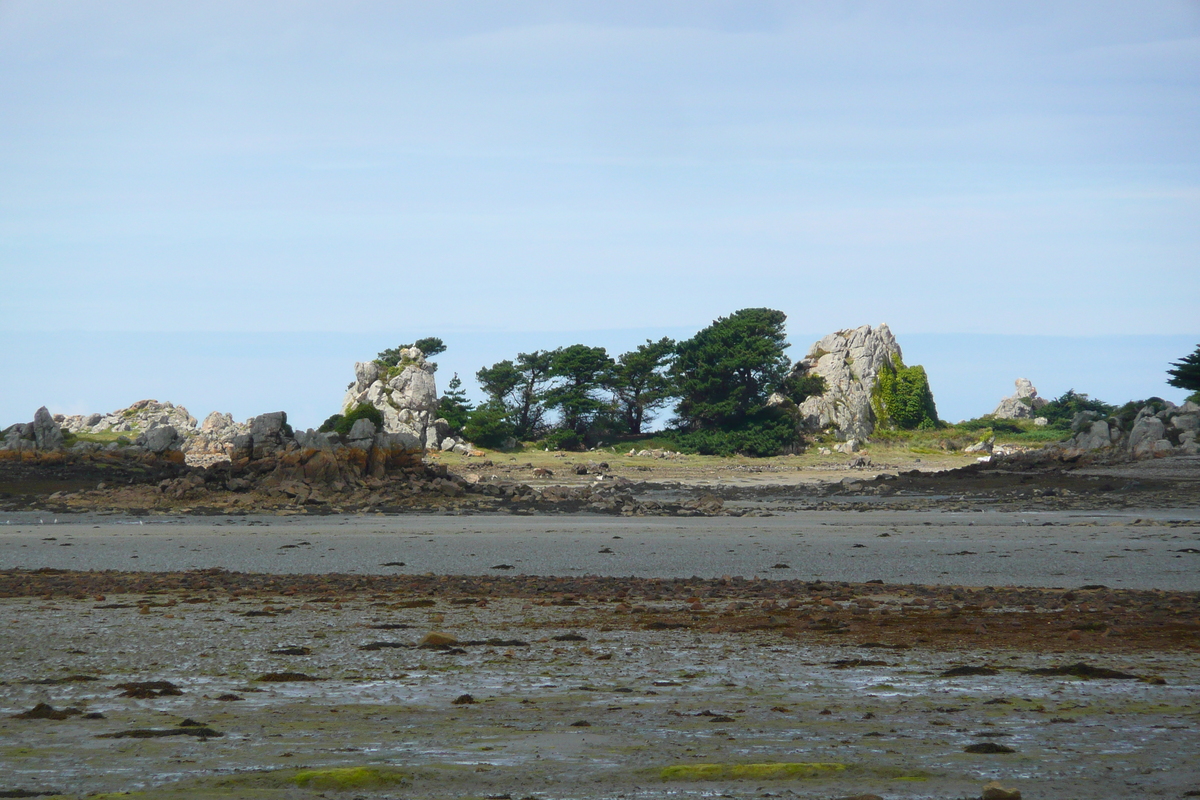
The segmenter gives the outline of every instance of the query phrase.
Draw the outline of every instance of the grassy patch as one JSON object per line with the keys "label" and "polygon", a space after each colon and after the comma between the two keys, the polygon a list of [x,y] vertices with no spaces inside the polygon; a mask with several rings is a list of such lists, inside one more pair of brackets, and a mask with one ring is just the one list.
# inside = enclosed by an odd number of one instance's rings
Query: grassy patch
{"label": "grassy patch", "polygon": [[[131,442],[137,435],[137,431],[110,431],[112,430],[94,433],[88,432],[80,432],[72,435],[75,442],[89,442],[101,444],[107,444],[118,441],[123,438]],[[65,431],[63,436],[66,437]]]}

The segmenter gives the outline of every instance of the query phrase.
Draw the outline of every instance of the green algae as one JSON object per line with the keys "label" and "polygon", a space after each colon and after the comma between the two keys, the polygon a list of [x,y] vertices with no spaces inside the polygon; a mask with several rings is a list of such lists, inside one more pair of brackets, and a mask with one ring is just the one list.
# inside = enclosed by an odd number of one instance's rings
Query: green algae
{"label": "green algae", "polygon": [[846,764],[831,762],[776,762],[774,763],[742,764],[709,764],[677,765],[664,768],[661,773],[662,780],[713,780],[747,778],[760,779],[795,779],[821,777],[846,770]]}
{"label": "green algae", "polygon": [[325,791],[330,790],[337,791],[353,789],[364,789],[381,788],[402,783],[408,778],[408,774],[391,768],[359,766],[306,770],[300,771],[290,778],[290,782],[302,787]]}

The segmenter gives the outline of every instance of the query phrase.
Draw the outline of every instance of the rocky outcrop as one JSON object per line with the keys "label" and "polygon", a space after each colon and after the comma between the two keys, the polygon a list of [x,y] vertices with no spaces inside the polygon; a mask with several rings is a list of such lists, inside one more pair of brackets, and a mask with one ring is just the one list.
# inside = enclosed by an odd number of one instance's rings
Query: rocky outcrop
{"label": "rocky outcrop", "polygon": [[0,450],[16,453],[52,452],[61,449],[65,443],[61,427],[44,405],[36,411],[32,422],[15,424],[0,432]]}
{"label": "rocky outcrop", "polygon": [[991,416],[997,419],[1032,419],[1037,416],[1036,411],[1048,403],[1045,399],[1038,396],[1037,391],[1030,381],[1024,378],[1019,378],[1015,380],[1016,393],[1001,400],[999,404]]}
{"label": "rocky outcrop", "polygon": [[866,325],[853,329],[840,330],[819,340],[793,368],[792,374],[799,377],[818,376],[824,379],[826,388],[823,394],[805,399],[798,408],[802,428],[812,431],[833,427],[840,439],[866,439],[875,429],[877,418],[872,406],[872,393],[876,386],[881,370],[903,360],[900,348],[886,323],[874,328]]}
{"label": "rocky outcrop", "polygon": [[369,420],[359,420],[344,439],[336,433],[313,431],[293,432],[285,412],[273,412],[255,417],[248,423],[248,432],[233,436],[230,468],[232,489],[277,489],[306,497],[329,491],[341,491],[368,478],[382,479],[389,473],[415,468],[420,466],[423,448],[419,440],[411,434],[377,431]]}
{"label": "rocky outcrop", "polygon": [[176,406],[169,402],[162,403],[152,399],[144,399],[134,403],[129,407],[105,414],[75,415],[70,416],[56,415],[55,419],[59,422],[63,429],[71,433],[142,432],[158,426],[171,426],[182,437],[196,430],[197,422],[184,406]]}
{"label": "rocky outcrop", "polygon": [[1176,454],[1187,455],[1200,455],[1200,443],[1196,442],[1200,424],[1200,405],[1188,401],[1179,407],[1168,401],[1157,401],[1140,409],[1134,417],[1123,426],[1121,419],[1114,417],[1101,419],[1091,412],[1084,412],[1078,415],[1071,425],[1075,435],[1063,445],[1064,449],[1077,453],[1107,450],[1113,456],[1138,460]]}
{"label": "rocky outcrop", "polygon": [[189,463],[201,464],[205,465],[229,458],[233,451],[233,442],[239,436],[249,434],[250,422],[236,423],[231,414],[213,411],[201,423],[199,430],[185,439],[181,448],[186,455]]}
{"label": "rocky outcrop", "polygon": [[443,446],[449,433],[449,424],[437,416],[439,401],[434,376],[436,364],[427,361],[419,348],[411,347],[400,351],[401,358],[396,365],[385,367],[376,362],[359,362],[355,364],[355,381],[348,389],[342,404],[343,414],[366,402],[379,410],[383,418],[383,433],[415,437],[427,450],[445,449],[468,453],[471,449],[464,442],[450,441],[448,448]]}

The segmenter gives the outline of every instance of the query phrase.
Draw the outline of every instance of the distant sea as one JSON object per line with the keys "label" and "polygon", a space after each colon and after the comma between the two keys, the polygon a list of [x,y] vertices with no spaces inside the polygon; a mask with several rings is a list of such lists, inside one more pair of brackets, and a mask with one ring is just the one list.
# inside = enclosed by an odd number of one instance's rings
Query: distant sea
{"label": "distant sea", "polygon": [[[615,356],[650,338],[691,336],[691,328],[645,328],[628,330],[510,332],[296,333],[126,332],[0,332],[0,427],[31,420],[39,405],[66,414],[113,411],[145,397],[186,406],[199,421],[212,410],[231,412],[238,421],[267,411],[285,410],[295,428],[315,427],[338,409],[356,361],[371,359],[378,351],[426,335],[441,335],[450,349],[437,358],[439,392],[457,371],[472,398],[481,399],[473,375],[481,367],[523,352],[580,343],[605,347]],[[908,365],[922,364],[927,370],[941,418],[952,422],[989,413],[1021,377],[1030,379],[1043,397],[1053,398],[1070,389],[1113,403],[1156,396],[1181,403],[1187,393],[1166,385],[1168,365],[1196,349],[1200,335],[1066,336],[907,333],[894,329]],[[801,358],[821,334],[790,334],[792,359]]]}

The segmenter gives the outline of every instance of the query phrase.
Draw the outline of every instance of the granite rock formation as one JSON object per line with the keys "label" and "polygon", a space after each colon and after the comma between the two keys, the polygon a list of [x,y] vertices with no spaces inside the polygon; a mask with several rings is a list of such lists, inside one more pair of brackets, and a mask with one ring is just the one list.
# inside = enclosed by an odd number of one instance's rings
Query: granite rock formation
{"label": "granite rock formation", "polygon": [[1028,379],[1020,378],[1015,380],[1016,394],[1003,398],[991,416],[997,419],[1032,419],[1037,416],[1036,411],[1047,403],[1045,399],[1038,396],[1037,390]]}
{"label": "granite rock formation", "polygon": [[359,362],[355,364],[355,381],[348,389],[342,403],[342,413],[346,413],[363,403],[371,404],[382,413],[384,433],[415,437],[426,449],[471,452],[467,443],[450,440],[447,447],[450,424],[437,416],[439,400],[434,377],[437,365],[427,361],[419,348],[411,347],[400,351],[401,358],[395,365],[388,367],[376,362]]}
{"label": "granite rock formation", "polygon": [[874,431],[877,421],[872,405],[872,394],[878,380],[880,370],[902,360],[901,349],[886,323],[874,328],[866,325],[853,329],[844,329],[828,335],[812,345],[806,356],[795,364],[791,374],[802,377],[816,375],[824,379],[826,388],[823,394],[805,399],[798,408],[802,428],[812,431],[832,426],[840,439],[866,439]]}

